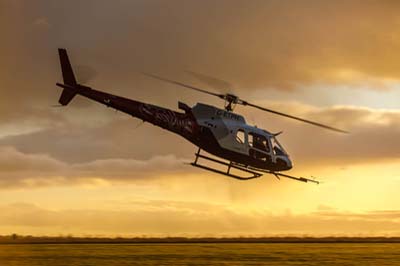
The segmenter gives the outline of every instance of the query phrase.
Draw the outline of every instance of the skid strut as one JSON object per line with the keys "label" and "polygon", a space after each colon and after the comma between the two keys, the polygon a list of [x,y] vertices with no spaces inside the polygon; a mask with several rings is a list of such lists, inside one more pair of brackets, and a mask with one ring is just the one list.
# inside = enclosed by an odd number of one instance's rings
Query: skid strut
{"label": "skid strut", "polygon": [[[199,148],[196,154],[194,155],[196,156],[194,161],[191,165],[196,167],[217,173],[241,180],[247,180],[257,178],[261,176],[262,176],[262,174],[255,171],[250,170],[241,166],[236,165],[231,162],[228,163],[224,161],[213,158],[200,154],[201,149]],[[227,167],[227,171],[224,171],[207,166],[203,164],[199,164],[198,162],[199,158],[219,164]],[[249,176],[241,176],[231,173],[232,168],[243,172],[248,174],[252,174]]]}

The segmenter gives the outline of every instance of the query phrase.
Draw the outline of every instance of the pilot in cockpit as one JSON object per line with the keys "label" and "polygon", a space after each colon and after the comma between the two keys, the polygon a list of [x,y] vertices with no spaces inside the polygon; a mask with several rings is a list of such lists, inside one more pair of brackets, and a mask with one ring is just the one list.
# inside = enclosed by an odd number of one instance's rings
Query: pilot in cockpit
{"label": "pilot in cockpit", "polygon": [[254,134],[253,137],[253,144],[254,148],[256,148],[264,151],[268,151],[267,147],[267,143],[265,137],[258,135]]}

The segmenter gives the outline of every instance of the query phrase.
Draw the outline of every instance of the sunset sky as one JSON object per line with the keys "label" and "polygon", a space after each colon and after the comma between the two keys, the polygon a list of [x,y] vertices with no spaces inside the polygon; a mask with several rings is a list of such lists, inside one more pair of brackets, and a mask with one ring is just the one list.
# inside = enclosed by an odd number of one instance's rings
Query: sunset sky
{"label": "sunset sky", "polygon": [[[400,236],[400,1],[326,1],[148,0],[84,1],[0,0],[0,234],[107,236],[258,236],[293,235]],[[274,132],[284,131],[278,138],[294,161],[294,168],[287,173],[298,176],[316,176],[323,184],[308,184],[266,176],[260,179],[242,182],[185,165],[192,160],[196,147],[178,136],[78,96],[68,107],[54,109],[61,91],[54,83],[62,81],[57,52],[58,47],[67,48],[79,81],[100,90],[176,110],[178,100],[194,106],[198,101],[222,107],[223,101],[143,76],[137,70],[143,70],[219,92],[220,88],[199,81],[184,71],[189,70],[217,77],[233,84],[232,92],[260,105],[348,130],[350,134],[340,134],[240,106],[235,111],[245,115],[247,122]]]}

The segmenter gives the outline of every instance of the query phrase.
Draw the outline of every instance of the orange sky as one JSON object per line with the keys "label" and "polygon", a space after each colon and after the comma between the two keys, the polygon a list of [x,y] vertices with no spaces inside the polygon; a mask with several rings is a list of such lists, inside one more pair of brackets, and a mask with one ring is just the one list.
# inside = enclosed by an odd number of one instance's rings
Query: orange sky
{"label": "orange sky", "polygon": [[[223,1],[67,1],[63,3],[51,1],[0,0],[0,59],[0,234],[58,235],[62,234],[123,236],[146,235],[236,236],[275,235],[400,235],[400,199],[397,190],[400,184],[400,143],[398,139],[400,132],[400,34],[400,4],[396,1]],[[192,168],[183,162],[191,162],[195,147],[179,137],[79,97],[67,108],[53,108],[61,91],[53,85],[61,80],[57,52],[58,46],[68,49],[79,79],[101,90],[177,110],[178,99],[191,105],[201,101],[221,106],[219,100],[138,75],[137,68],[217,91],[184,72],[190,70],[219,77],[234,84],[233,92],[261,105],[349,130],[351,134],[341,135],[241,107],[235,109],[246,116],[248,122],[275,132],[283,130],[280,140],[294,162],[293,175],[316,176],[324,183],[318,186],[266,177],[259,180],[240,182]]]}

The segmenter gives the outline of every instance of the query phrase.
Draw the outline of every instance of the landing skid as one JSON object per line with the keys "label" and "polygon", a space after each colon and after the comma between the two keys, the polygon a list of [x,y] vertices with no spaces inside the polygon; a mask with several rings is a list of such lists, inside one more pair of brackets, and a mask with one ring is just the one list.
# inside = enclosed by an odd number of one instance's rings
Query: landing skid
{"label": "landing skid", "polygon": [[[195,160],[191,165],[199,168],[207,170],[212,172],[217,173],[237,179],[242,180],[248,180],[260,177],[263,175],[260,173],[246,168],[235,164],[232,162],[228,163],[223,161],[200,154],[201,149],[199,149],[195,155],[196,156]],[[220,170],[201,164],[198,163],[199,158],[205,159],[206,160],[211,161],[224,166],[227,166],[227,170],[225,171]],[[235,169],[248,174],[252,174],[249,176],[241,176],[231,173],[231,169]]]}
{"label": "landing skid", "polygon": [[[241,180],[248,180],[261,177],[264,174],[269,174],[273,175],[280,180],[281,177],[286,178],[292,179],[298,181],[308,183],[306,182],[311,182],[319,184],[319,181],[302,177],[297,177],[289,175],[263,169],[256,168],[232,162],[227,163],[227,162],[220,160],[201,154],[200,153],[201,149],[198,149],[197,153],[195,153],[195,162],[189,163],[193,166],[206,170]],[[203,164],[199,164],[199,158],[219,164],[227,167],[226,171],[219,170]],[[242,176],[231,173],[231,169],[235,169],[240,171],[246,174],[252,174],[249,176]]]}

